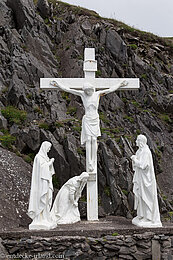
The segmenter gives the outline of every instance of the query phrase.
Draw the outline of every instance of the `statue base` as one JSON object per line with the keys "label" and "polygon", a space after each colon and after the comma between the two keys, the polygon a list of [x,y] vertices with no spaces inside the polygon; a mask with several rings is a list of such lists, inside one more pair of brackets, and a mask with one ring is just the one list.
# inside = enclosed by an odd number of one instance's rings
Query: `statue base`
{"label": "statue base", "polygon": [[139,218],[137,215],[136,217],[132,219],[132,224],[133,224],[139,227],[154,228],[158,227],[162,227],[162,223],[160,222],[155,222],[155,223],[149,220],[143,218]]}
{"label": "statue base", "polygon": [[31,223],[29,226],[29,230],[48,230],[56,228],[57,225],[55,223],[51,223],[47,221],[41,221],[43,222],[39,222]]}

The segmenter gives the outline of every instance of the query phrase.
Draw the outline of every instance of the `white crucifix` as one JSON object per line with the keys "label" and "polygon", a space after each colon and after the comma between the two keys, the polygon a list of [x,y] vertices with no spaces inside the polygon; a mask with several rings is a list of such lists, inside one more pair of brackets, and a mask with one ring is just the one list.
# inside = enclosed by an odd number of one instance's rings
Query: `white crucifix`
{"label": "white crucifix", "polygon": [[82,100],[85,110],[85,114],[83,117],[82,121],[81,144],[84,144],[86,147],[86,170],[89,174],[89,178],[87,184],[87,219],[92,221],[98,220],[98,196],[97,173],[97,137],[101,135],[100,130],[98,109],[99,103],[99,99],[101,95],[107,94],[117,90],[134,90],[139,89],[139,79],[133,78],[95,78],[95,71],[97,71],[97,62],[95,59],[95,48],[85,48],[84,57],[84,64],[83,68],[85,76],[84,78],[40,78],[40,88],[50,90],[54,89],[61,90],[80,96]]}

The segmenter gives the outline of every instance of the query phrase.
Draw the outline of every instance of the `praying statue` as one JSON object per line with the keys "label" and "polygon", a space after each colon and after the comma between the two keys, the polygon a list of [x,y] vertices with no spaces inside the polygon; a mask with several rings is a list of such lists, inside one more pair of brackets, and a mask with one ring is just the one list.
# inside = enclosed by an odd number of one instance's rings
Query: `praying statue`
{"label": "praying statue", "polygon": [[160,215],[157,196],[157,187],[154,170],[152,155],[150,150],[147,144],[147,138],[143,135],[138,135],[136,142],[136,144],[139,148],[136,153],[136,154],[131,156],[133,169],[135,173],[133,179],[133,190],[135,198],[134,209],[137,210],[137,217],[133,218],[132,223],[140,227],[162,227],[162,224],[160,220]]}
{"label": "praying statue", "polygon": [[99,102],[100,96],[113,92],[119,88],[128,85],[128,84],[129,83],[124,80],[123,82],[115,84],[116,85],[111,88],[110,88],[102,90],[98,90],[96,91],[95,87],[89,83],[85,83],[83,86],[83,89],[73,89],[65,86],[65,85],[57,83],[56,81],[51,81],[51,85],[52,85],[60,89],[73,94],[80,96],[82,100],[85,110],[85,114],[83,117],[82,122],[81,143],[82,145],[86,144],[86,157],[89,163],[89,165],[87,171],[91,172],[93,171],[96,164],[97,148],[97,136],[101,136],[100,127],[100,123],[98,111]]}
{"label": "praying statue", "polygon": [[52,175],[55,174],[54,168],[53,166],[54,158],[49,158],[47,154],[50,150],[52,145],[50,142],[44,141],[41,145],[39,152],[37,154],[34,159],[32,174],[32,178],[30,196],[28,214],[29,217],[33,220],[29,227],[30,230],[39,230],[43,229],[44,230],[48,230],[56,227],[56,225],[51,221],[50,216],[50,211],[52,204],[52,196],[53,190],[52,179]]}
{"label": "praying statue", "polygon": [[87,172],[83,172],[80,176],[77,176],[73,177],[66,182],[61,188],[58,193],[55,199],[51,212],[51,218],[53,223],[60,224],[71,224],[80,221],[80,215],[78,207],[78,201],[81,196],[82,191],[84,188],[87,182],[89,175]]}

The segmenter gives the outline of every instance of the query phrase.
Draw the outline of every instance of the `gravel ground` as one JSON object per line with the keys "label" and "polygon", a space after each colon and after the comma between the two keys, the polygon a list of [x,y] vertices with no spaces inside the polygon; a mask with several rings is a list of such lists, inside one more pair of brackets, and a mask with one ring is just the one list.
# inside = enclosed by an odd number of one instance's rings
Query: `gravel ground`
{"label": "gravel ground", "polygon": [[31,231],[25,228],[20,227],[20,228],[7,231],[0,232],[0,236],[4,239],[11,237],[15,238],[19,238],[35,236],[39,237],[39,236],[43,237],[64,236],[72,236],[101,237],[107,235],[112,235],[113,233],[121,235],[124,235],[138,233],[140,234],[146,232],[153,232],[157,234],[161,233],[166,234],[173,234],[173,224],[169,223],[164,223],[162,228],[142,228],[132,225],[131,220],[127,219],[123,217],[113,216],[109,216],[98,221],[93,222],[85,221],[81,221],[77,223],[69,225],[58,225],[55,229],[47,231]]}

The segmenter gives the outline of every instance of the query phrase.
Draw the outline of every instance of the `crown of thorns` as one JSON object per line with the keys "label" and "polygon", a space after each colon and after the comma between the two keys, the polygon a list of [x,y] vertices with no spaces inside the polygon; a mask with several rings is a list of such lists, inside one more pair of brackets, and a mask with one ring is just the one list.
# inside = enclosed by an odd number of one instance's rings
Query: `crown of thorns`
{"label": "crown of thorns", "polygon": [[94,86],[90,85],[92,84],[86,83],[83,85],[83,90],[91,89],[94,90]]}

